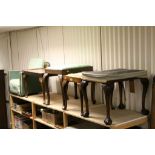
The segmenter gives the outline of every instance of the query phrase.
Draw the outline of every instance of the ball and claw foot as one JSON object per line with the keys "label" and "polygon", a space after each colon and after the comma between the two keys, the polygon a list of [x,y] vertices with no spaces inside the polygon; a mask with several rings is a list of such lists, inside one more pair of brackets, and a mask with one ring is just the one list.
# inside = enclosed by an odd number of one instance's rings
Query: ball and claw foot
{"label": "ball and claw foot", "polygon": [[76,99],[78,99],[78,96],[73,97]]}
{"label": "ball and claw foot", "polygon": [[65,110],[67,109],[66,106],[63,106],[62,109]]}
{"label": "ball and claw foot", "polygon": [[92,100],[94,101],[91,103],[96,104],[96,100]]}
{"label": "ball and claw foot", "polygon": [[118,108],[121,109],[125,109],[125,105],[123,104],[119,104]]}
{"label": "ball and claw foot", "polygon": [[87,112],[83,113],[85,112],[81,113],[81,116],[85,117],[89,117],[89,113]]}
{"label": "ball and claw foot", "polygon": [[105,124],[107,125],[111,125],[112,123],[112,121],[110,117],[108,118],[107,116],[104,121]]}
{"label": "ball and claw foot", "polygon": [[45,102],[45,105],[49,105],[51,104],[47,102],[46,104]]}
{"label": "ball and claw foot", "polygon": [[141,114],[146,115],[148,115],[149,114],[149,110],[145,109],[144,108],[141,112]]}
{"label": "ball and claw foot", "polygon": [[50,103],[45,101],[43,101],[43,104],[48,105],[50,105]]}
{"label": "ball and claw foot", "polygon": [[115,108],[114,104],[113,106],[112,104],[111,109],[114,110]]}

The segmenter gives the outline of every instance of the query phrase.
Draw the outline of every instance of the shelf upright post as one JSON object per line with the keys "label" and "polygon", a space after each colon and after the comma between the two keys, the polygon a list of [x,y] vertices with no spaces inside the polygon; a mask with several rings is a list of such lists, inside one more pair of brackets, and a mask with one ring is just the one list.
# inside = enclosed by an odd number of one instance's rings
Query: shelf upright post
{"label": "shelf upright post", "polygon": [[36,129],[36,120],[35,122],[36,114],[36,105],[33,103],[31,103],[32,109],[32,119],[33,125],[33,129]]}

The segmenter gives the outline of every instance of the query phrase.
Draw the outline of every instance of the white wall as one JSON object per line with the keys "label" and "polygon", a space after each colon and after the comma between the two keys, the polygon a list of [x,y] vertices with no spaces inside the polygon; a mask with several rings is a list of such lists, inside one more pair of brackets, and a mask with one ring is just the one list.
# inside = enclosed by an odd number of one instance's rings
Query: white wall
{"label": "white wall", "polygon": [[0,69],[4,69],[4,70],[8,71],[9,68],[11,68],[11,64],[10,61],[11,63],[10,56],[10,44],[9,37],[9,33],[2,33],[4,34],[0,34]]}
{"label": "white wall", "polygon": [[[12,53],[10,55],[12,59],[12,65],[13,69],[22,69],[27,68],[30,58],[35,57],[41,57],[48,61],[52,64],[63,65],[61,64],[84,63],[93,65],[95,70],[118,68],[119,67],[139,69],[144,69],[148,70],[149,76],[155,73],[155,64],[154,60],[155,52],[155,27],[79,27],[75,26],[69,27],[57,27],[53,26],[51,27],[42,27],[19,31],[15,31],[10,33],[11,45],[11,49]],[[136,94],[131,93],[127,93],[127,99],[126,103],[128,109],[141,110],[141,86],[139,82],[135,82],[136,88]],[[7,69],[12,66],[10,63],[8,67],[7,61],[9,53],[9,48],[8,43],[9,33],[4,34],[1,36],[8,36],[4,39],[0,39],[0,53],[3,58],[2,63],[2,67]],[[57,76],[50,81],[53,91],[57,91],[58,84],[56,84]],[[147,107],[150,107],[151,99],[151,84],[147,96]],[[114,102],[118,102],[117,91],[114,96]],[[97,99],[101,99],[100,93],[97,93]],[[100,87],[97,85],[97,92],[100,92]],[[126,89],[129,89],[128,83],[126,83]],[[6,52],[4,55],[1,53]]]}

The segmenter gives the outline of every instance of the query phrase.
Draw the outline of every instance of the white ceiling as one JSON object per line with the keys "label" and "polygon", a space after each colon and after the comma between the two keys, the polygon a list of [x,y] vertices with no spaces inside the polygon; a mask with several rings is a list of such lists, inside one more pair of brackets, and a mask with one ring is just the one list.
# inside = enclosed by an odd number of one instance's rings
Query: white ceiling
{"label": "white ceiling", "polygon": [[34,27],[35,26],[0,26],[0,33],[12,31],[19,30],[26,29]]}

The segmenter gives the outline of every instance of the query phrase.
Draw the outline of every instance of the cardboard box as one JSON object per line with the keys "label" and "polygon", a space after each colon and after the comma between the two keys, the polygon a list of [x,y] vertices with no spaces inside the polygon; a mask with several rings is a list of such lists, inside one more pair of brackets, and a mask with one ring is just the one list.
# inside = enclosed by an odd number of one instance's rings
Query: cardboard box
{"label": "cardboard box", "polygon": [[62,113],[60,112],[54,111],[56,110],[46,109],[41,109],[42,116],[42,120],[48,123],[56,125],[61,124],[62,124],[63,117],[62,119]]}

